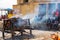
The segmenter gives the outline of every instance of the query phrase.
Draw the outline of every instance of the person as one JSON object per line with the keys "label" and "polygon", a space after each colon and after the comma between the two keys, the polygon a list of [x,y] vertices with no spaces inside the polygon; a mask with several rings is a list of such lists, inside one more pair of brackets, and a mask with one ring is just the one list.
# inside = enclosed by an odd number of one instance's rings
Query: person
{"label": "person", "polygon": [[49,18],[47,22],[47,25],[50,30],[51,28],[51,19]]}
{"label": "person", "polygon": [[54,27],[57,31],[58,27],[58,21],[55,21],[54,23]]}
{"label": "person", "polygon": [[12,18],[13,14],[13,10],[12,10],[10,11],[9,11],[8,15],[8,19]]}
{"label": "person", "polygon": [[13,14],[14,10],[9,13],[11,14],[8,14],[8,18],[11,19],[12,22],[14,27],[18,28],[23,26],[26,25],[27,22],[25,20],[21,18],[21,14],[20,16],[17,12],[16,15]]}

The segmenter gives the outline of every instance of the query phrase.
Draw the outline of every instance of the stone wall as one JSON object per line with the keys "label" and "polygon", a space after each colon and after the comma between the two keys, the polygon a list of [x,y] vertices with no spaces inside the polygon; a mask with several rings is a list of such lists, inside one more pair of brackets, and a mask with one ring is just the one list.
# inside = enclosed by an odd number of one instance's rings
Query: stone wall
{"label": "stone wall", "polygon": [[29,13],[33,13],[35,8],[36,8],[36,5],[43,4],[47,4],[53,2],[59,2],[59,0],[28,0],[28,2],[26,3],[24,3],[24,0],[17,0],[17,5],[13,5],[13,9],[16,9],[20,11],[19,13],[23,15],[25,15]]}
{"label": "stone wall", "polygon": [[[19,10],[22,15],[25,15],[29,13],[33,13],[34,11],[34,7],[35,9],[36,5],[38,5],[38,2],[34,2],[31,0],[28,1],[28,3],[23,3],[23,0],[17,0],[17,5],[13,5],[13,9],[15,9]],[[20,3],[19,4],[19,2],[20,2]]]}

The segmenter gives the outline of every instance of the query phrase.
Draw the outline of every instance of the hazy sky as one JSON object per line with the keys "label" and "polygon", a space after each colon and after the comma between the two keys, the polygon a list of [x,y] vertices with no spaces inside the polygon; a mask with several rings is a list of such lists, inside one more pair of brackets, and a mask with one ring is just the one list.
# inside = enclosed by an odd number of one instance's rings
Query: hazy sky
{"label": "hazy sky", "polygon": [[12,4],[13,5],[17,4],[17,0],[0,0],[0,8],[12,8]]}

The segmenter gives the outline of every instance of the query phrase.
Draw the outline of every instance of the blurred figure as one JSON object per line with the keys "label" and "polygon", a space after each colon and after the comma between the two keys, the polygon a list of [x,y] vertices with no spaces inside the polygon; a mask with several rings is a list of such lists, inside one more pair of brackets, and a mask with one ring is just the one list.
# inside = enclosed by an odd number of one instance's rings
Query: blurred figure
{"label": "blurred figure", "polygon": [[8,15],[8,19],[12,18],[13,14],[13,10],[12,10],[10,11],[9,11]]}
{"label": "blurred figure", "polygon": [[56,10],[55,15],[57,18],[59,16],[59,12],[60,11]]}
{"label": "blurred figure", "polygon": [[51,21],[50,17],[47,21],[48,30],[49,29],[51,29],[52,25],[51,26]]}
{"label": "blurred figure", "polygon": [[59,11],[58,8],[54,14],[55,14],[55,20],[58,21],[59,21]]}
{"label": "blurred figure", "polygon": [[54,29],[58,30],[58,21],[55,20],[53,24]]}

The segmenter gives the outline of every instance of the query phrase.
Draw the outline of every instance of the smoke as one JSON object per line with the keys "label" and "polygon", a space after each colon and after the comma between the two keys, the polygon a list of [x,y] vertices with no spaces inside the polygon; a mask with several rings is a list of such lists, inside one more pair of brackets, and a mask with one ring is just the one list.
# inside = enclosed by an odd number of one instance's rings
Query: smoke
{"label": "smoke", "polygon": [[[54,15],[53,17],[55,10],[56,12],[56,6],[53,6],[56,4],[50,4],[50,11],[49,9],[47,13],[45,13],[46,10],[44,9],[46,9],[44,4],[41,5],[37,5],[35,8],[33,13],[28,13],[23,17],[21,18],[26,19],[30,19],[30,23],[33,25],[36,25],[37,23],[41,24],[42,23],[46,23],[46,21],[50,18],[51,19],[55,19]],[[41,7],[41,8],[40,9],[40,7]]]}

